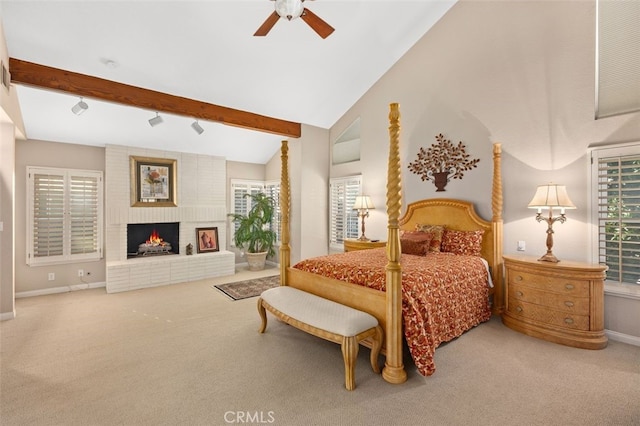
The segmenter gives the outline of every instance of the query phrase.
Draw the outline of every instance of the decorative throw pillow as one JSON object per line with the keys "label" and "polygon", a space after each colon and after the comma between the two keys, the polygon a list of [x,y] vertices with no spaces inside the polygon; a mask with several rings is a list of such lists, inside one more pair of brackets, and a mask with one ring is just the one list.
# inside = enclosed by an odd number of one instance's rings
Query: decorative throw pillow
{"label": "decorative throw pillow", "polygon": [[460,231],[445,229],[443,234],[442,247],[442,251],[457,254],[466,255],[481,256],[481,249],[484,230],[468,231]]}
{"label": "decorative throw pillow", "polygon": [[423,232],[408,231],[403,233],[400,239],[401,247],[401,252],[404,254],[408,254],[421,256],[425,256],[428,252],[430,243],[432,240],[432,234]]}
{"label": "decorative throw pillow", "polygon": [[442,225],[434,225],[416,224],[415,231],[431,233],[433,236],[429,248],[429,252],[440,252],[444,229],[446,228]]}

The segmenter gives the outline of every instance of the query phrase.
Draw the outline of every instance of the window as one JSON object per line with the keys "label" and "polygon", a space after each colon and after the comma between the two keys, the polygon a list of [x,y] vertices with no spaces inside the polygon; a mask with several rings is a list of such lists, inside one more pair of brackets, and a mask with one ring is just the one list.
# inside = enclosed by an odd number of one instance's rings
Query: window
{"label": "window", "polygon": [[[280,193],[280,182],[265,182],[237,180],[233,179],[231,183],[232,200],[231,213],[246,215],[251,207],[251,198],[244,195],[247,194],[256,194],[262,192],[268,196],[274,197],[274,217],[270,226],[271,230],[275,230],[277,234],[277,243],[280,243],[280,226],[281,216],[279,195]],[[233,221],[233,227],[231,230],[231,240],[233,245],[233,235],[239,224]]]}
{"label": "window", "polygon": [[597,7],[596,90],[596,119],[616,115],[640,111],[640,50],[638,46],[640,42],[640,1],[622,1],[598,0]]}
{"label": "window", "polygon": [[343,249],[343,245],[345,238],[358,238],[358,216],[357,211],[351,210],[357,195],[361,195],[361,175],[341,178],[331,178],[330,183],[330,247],[334,249]]}
{"label": "window", "polygon": [[592,154],[592,176],[595,200],[594,205],[594,214],[597,219],[597,262],[608,265],[607,280],[615,283],[640,284],[640,145],[628,145],[619,147],[594,150]]}
{"label": "window", "polygon": [[27,263],[32,266],[47,264],[97,260],[102,257],[103,183],[102,172],[34,167],[27,167],[28,196]]}

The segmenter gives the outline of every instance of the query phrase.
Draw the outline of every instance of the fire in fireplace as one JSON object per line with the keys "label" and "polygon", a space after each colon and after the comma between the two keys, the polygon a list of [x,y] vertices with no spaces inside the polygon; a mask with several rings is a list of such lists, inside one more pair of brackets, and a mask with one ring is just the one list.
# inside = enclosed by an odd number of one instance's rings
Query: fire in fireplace
{"label": "fire in fireplace", "polygon": [[171,244],[163,240],[160,236],[155,229],[144,243],[139,244],[137,253],[142,256],[146,255],[161,254],[166,254],[170,253],[172,248]]}
{"label": "fire in fireplace", "polygon": [[146,256],[173,254],[179,254],[179,223],[155,223],[153,224],[128,224],[127,229],[127,258]]}

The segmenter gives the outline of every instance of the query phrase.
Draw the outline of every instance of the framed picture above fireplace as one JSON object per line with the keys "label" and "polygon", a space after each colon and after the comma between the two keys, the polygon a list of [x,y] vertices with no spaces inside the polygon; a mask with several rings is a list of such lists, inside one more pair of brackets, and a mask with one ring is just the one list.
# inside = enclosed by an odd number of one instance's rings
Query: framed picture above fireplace
{"label": "framed picture above fireplace", "polygon": [[206,228],[196,228],[197,248],[197,253],[211,252],[215,252],[219,251],[218,232],[218,227],[208,227]]}
{"label": "framed picture above fireplace", "polygon": [[176,159],[171,159],[154,158],[148,157],[130,156],[131,192],[131,205],[134,207],[177,207]]}

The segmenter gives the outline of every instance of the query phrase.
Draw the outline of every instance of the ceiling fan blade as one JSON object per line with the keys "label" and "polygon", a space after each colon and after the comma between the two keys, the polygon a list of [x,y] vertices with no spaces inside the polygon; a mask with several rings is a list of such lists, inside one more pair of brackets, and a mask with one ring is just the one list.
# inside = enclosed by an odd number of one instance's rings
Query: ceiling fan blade
{"label": "ceiling fan blade", "polygon": [[280,16],[274,11],[264,22],[259,28],[254,35],[255,36],[266,36],[271,29],[272,29],[275,24],[280,18]]}
{"label": "ceiling fan blade", "polygon": [[318,35],[324,39],[328,37],[335,29],[332,27],[319,17],[308,9],[306,7],[302,13],[301,17]]}

